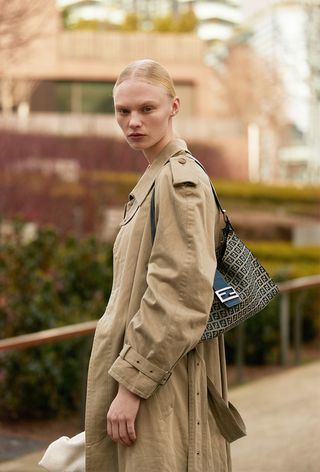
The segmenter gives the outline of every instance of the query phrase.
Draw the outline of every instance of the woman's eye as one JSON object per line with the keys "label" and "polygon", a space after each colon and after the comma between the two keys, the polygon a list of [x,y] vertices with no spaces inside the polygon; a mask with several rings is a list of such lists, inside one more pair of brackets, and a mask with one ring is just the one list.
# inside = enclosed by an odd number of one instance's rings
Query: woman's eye
{"label": "woman's eye", "polygon": [[126,115],[130,112],[126,109],[119,109],[117,110],[120,115]]}
{"label": "woman's eye", "polygon": [[150,106],[146,106],[142,109],[144,110],[142,111],[147,113],[152,111],[153,109],[154,108]]}

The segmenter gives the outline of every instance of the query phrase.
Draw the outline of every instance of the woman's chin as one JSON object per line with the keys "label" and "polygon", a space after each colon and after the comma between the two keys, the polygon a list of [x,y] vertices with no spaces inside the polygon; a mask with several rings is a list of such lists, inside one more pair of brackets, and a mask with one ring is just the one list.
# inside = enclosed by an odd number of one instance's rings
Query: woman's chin
{"label": "woman's chin", "polygon": [[146,145],[142,143],[130,141],[129,140],[127,141],[130,147],[134,150],[139,151],[143,151],[146,147]]}

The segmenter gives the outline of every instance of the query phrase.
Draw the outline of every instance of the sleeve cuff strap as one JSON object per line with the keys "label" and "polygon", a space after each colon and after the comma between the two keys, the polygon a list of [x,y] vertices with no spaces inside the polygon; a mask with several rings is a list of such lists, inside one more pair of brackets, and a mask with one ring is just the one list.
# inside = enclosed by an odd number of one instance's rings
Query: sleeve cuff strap
{"label": "sleeve cuff strap", "polygon": [[125,344],[119,355],[122,359],[127,361],[131,365],[158,384],[164,385],[171,376],[171,372],[163,370],[143,357],[129,345]]}

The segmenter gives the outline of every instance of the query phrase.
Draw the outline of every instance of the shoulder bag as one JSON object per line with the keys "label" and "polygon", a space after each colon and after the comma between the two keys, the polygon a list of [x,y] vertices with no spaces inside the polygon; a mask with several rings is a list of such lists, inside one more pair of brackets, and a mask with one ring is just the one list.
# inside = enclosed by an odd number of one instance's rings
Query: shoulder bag
{"label": "shoulder bag", "polygon": [[[213,280],[214,297],[207,325],[200,341],[208,340],[220,335],[233,328],[259,312],[268,305],[279,292],[278,288],[260,263],[237,235],[225,211],[222,207],[217,194],[210,180],[213,195],[218,208],[223,215],[225,223],[222,242],[216,250],[217,268]],[[152,241],[154,241],[156,231],[155,208],[155,191],[153,190],[151,201],[150,216]],[[193,160],[206,172],[202,164],[190,155]]]}

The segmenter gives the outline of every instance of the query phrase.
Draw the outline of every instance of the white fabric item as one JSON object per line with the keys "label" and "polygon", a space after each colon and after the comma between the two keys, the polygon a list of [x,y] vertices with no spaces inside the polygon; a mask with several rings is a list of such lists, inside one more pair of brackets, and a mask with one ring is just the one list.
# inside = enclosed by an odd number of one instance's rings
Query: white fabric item
{"label": "white fabric item", "polygon": [[64,436],[59,438],[50,444],[41,460],[40,459],[39,465],[50,472],[85,472],[85,432],[82,432],[71,438]]}

